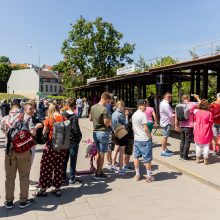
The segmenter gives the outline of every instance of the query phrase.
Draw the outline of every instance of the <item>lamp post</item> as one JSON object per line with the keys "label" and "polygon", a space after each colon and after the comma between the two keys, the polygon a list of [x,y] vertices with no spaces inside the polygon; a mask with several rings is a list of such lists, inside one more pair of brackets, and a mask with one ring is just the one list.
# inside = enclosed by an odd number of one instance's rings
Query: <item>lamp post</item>
{"label": "lamp post", "polygon": [[31,48],[32,48],[37,52],[38,56],[38,63],[40,69],[40,55],[39,50],[35,47],[33,45],[29,44],[30,45],[26,45]]}

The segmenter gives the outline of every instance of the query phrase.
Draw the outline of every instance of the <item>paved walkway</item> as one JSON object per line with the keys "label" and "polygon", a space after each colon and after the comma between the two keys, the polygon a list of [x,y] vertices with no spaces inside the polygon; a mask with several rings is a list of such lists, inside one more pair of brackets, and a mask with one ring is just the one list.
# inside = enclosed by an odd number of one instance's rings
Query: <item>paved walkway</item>
{"label": "paved walkway", "polygon": [[[16,219],[47,220],[51,219],[53,220],[78,219],[83,220],[87,219],[91,220],[96,219],[166,219],[172,220],[173,219],[219,219],[220,212],[218,205],[220,202],[220,192],[207,185],[201,183],[179,172],[169,168],[156,162],[153,165],[153,172],[156,178],[154,183],[148,184],[143,180],[139,182],[134,182],[133,177],[134,173],[129,173],[125,176],[119,176],[106,170],[108,172],[109,178],[105,181],[100,182],[94,181],[93,176],[85,176],[81,178],[84,180],[84,185],[76,187],[68,186],[63,187],[63,193],[62,197],[58,198],[49,193],[47,198],[37,198],[33,205],[24,210],[19,210],[17,203],[13,210],[6,210],[2,205],[4,201],[4,150],[2,147],[4,139],[0,133],[0,174],[3,178],[0,178],[0,219]],[[83,138],[81,143],[77,168],[79,170],[88,168],[89,161],[84,158],[86,145],[85,142],[87,138],[92,137],[91,124],[86,118],[79,121],[82,128]],[[39,165],[42,152],[42,147],[39,145],[31,174],[31,179],[37,181],[39,176]],[[205,167],[202,164],[197,166],[200,171],[208,169],[211,174],[213,170],[217,164],[213,164]],[[178,162],[184,166],[190,166],[185,163],[181,163],[176,156],[170,158],[164,158],[165,162],[176,161],[176,166]],[[16,180],[16,186],[15,201],[18,201],[19,189],[18,179]],[[156,159],[159,152],[159,148],[154,148],[154,155]],[[197,164],[189,162],[191,169]]]}

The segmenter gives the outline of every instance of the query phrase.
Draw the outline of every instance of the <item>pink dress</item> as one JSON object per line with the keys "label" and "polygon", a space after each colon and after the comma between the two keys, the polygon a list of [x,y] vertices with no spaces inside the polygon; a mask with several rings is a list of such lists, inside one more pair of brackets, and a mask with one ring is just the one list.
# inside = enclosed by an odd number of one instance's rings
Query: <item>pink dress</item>
{"label": "pink dress", "polygon": [[147,122],[149,122],[153,123],[153,119],[152,116],[154,112],[154,109],[151,107],[147,107],[145,113],[147,117]]}
{"label": "pink dress", "polygon": [[194,140],[196,144],[208,144],[212,141],[213,135],[212,127],[213,123],[213,117],[211,112],[202,110],[200,110],[196,112],[194,118],[195,125],[194,134]]}

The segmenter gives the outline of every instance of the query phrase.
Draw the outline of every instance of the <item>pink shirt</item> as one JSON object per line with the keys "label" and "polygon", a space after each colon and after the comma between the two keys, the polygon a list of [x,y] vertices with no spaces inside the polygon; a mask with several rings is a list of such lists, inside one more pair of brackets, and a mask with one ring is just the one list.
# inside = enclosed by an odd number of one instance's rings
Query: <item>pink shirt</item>
{"label": "pink shirt", "polygon": [[152,116],[154,112],[154,109],[151,107],[147,107],[145,113],[147,117],[147,122],[153,122],[153,120]]}
{"label": "pink shirt", "polygon": [[211,112],[202,110],[200,110],[196,112],[194,118],[195,124],[194,135],[194,139],[195,143],[200,144],[208,144],[212,141],[213,135],[212,127],[213,123],[213,116]]}
{"label": "pink shirt", "polygon": [[183,121],[178,122],[180,123],[180,127],[186,127],[193,128],[194,126],[194,111],[197,107],[197,104],[193,102],[190,102],[187,104],[190,112],[190,116],[189,120]]}

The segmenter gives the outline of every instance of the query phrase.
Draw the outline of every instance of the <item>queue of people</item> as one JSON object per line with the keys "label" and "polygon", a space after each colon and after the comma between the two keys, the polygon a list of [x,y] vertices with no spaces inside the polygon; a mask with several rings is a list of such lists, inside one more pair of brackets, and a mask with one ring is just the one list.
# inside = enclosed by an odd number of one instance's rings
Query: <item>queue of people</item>
{"label": "queue of people", "polygon": [[[182,101],[174,111],[170,105],[172,98],[172,93],[165,93],[164,98],[160,103],[158,116],[155,111],[155,105],[152,106],[154,98],[153,94],[147,99],[141,99],[137,100],[137,109],[133,114],[125,109],[125,104],[123,100],[116,101],[110,93],[104,92],[98,102],[92,106],[89,115],[89,105],[86,98],[81,99],[80,97],[76,100],[71,98],[62,103],[42,101],[37,105],[35,101],[30,101],[24,104],[23,110],[18,102],[11,104],[9,112],[1,120],[1,130],[5,133],[7,141],[7,145],[5,157],[5,170],[6,174],[5,189],[6,193],[5,200],[5,205],[7,209],[13,208],[15,181],[17,170],[20,177],[20,208],[25,208],[33,203],[33,199],[28,198],[30,179],[31,165],[33,164],[36,146],[38,144],[45,144],[40,164],[38,187],[33,195],[37,197],[46,197],[48,188],[53,187],[52,193],[58,197],[62,195],[61,189],[62,183],[75,184],[83,183],[81,179],[76,178],[76,168],[79,145],[82,138],[79,122],[79,117],[88,117],[93,124],[93,138],[97,148],[96,163],[96,172],[94,176],[95,180],[104,180],[108,177],[104,172],[103,168],[106,160],[106,167],[119,175],[126,175],[128,170],[134,170],[135,174],[134,179],[139,182],[143,176],[140,172],[140,164],[139,159],[142,158],[146,169],[146,180],[149,184],[155,180],[152,174],[151,163],[153,159],[153,154],[152,129],[161,126],[163,133],[161,140],[161,156],[165,157],[169,157],[173,155],[172,151],[168,149],[168,140],[173,125],[175,125],[175,130],[180,132],[181,139],[180,144],[180,160],[187,161],[192,159],[189,155],[190,145],[194,139],[196,150],[196,156],[195,160],[198,164],[203,161],[205,165],[209,163],[209,153],[210,145],[213,144],[213,155],[219,155],[219,150],[218,146],[219,142],[218,136],[220,127],[220,93],[218,93],[216,101],[209,105],[208,101],[203,99],[201,101],[198,95],[193,94],[192,98],[197,102],[191,102],[189,95],[182,95]],[[135,166],[131,167],[130,158],[133,153]],[[68,161],[70,161],[70,172],[67,177],[67,169]]]}

